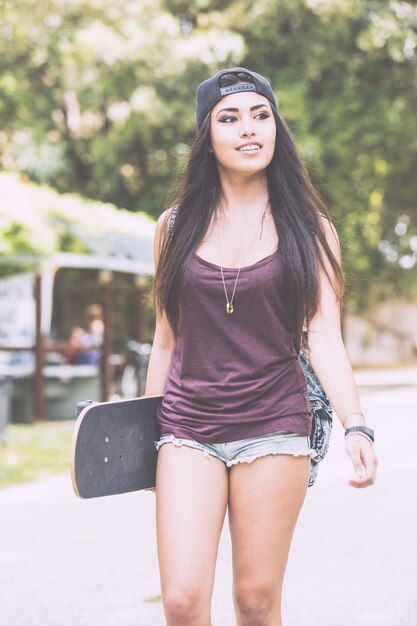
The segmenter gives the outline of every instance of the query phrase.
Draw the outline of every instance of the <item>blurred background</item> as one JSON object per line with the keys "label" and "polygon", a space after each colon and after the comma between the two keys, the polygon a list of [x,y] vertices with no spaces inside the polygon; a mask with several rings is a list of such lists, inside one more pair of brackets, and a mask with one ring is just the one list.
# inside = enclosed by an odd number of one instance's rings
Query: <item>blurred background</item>
{"label": "blurred background", "polygon": [[[270,77],[282,114],[289,125],[313,179],[325,199],[340,236],[345,263],[346,293],[343,326],[347,348],[355,368],[405,368],[414,367],[417,353],[417,9],[414,2],[369,0],[48,0],[3,0],[0,10],[0,436],[6,443],[0,450],[0,482],[17,481],[24,453],[12,447],[16,438],[34,436],[37,427],[51,427],[51,436],[68,441],[77,400],[131,397],[141,392],[154,323],[150,296],[153,270],[152,241],[155,220],[165,207],[169,190],[180,172],[195,131],[195,91],[198,83],[221,68],[240,65]],[[24,422],[35,428],[15,428]]]}

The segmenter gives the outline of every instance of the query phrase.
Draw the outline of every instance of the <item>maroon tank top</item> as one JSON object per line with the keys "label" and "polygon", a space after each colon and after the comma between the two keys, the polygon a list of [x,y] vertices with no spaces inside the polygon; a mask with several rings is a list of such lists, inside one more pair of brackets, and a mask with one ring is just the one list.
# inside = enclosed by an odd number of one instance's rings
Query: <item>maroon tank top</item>
{"label": "maroon tank top", "polygon": [[[285,304],[286,298],[281,285],[282,259],[278,251],[252,265],[242,267],[236,289],[233,315],[227,315],[225,296],[219,266],[194,255],[190,264],[181,298],[178,337],[172,355],[165,396],[157,412],[162,436],[172,434],[178,437],[209,443],[225,443],[283,430],[309,436],[311,428],[311,415],[306,382],[296,349]],[[238,269],[224,268],[224,277],[229,298],[232,293]]]}

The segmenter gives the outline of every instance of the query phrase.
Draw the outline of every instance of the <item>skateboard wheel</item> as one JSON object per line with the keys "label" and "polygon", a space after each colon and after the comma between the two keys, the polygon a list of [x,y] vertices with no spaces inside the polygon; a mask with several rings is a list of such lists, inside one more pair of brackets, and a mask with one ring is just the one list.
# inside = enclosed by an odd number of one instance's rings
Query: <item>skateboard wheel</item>
{"label": "skateboard wheel", "polygon": [[86,401],[81,401],[76,404],[76,417],[78,417],[81,413],[84,408],[93,404],[97,404],[97,402],[95,402],[92,400],[84,400]]}

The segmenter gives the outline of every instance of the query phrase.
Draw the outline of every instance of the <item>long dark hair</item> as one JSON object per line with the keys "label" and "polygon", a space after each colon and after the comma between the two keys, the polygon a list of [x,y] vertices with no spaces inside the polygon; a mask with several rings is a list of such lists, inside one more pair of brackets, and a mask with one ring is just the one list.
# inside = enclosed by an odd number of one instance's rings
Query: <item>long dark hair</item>
{"label": "long dark hair", "polygon": [[[275,107],[271,104],[277,130],[274,156],[266,171],[270,206],[278,234],[281,253],[284,263],[282,278],[284,291],[287,295],[287,306],[293,326],[294,344],[299,348],[304,319],[308,322],[313,318],[318,309],[320,294],[319,271],[322,267],[330,279],[323,256],[323,251],[333,271],[332,286],[337,298],[341,299],[343,288],[342,270],[327,242],[320,214],[330,219],[323,201],[315,188],[297,151],[289,129]],[[174,225],[168,237],[168,211],[161,243],[160,258],[155,278],[154,299],[158,314],[165,312],[176,336],[178,329],[181,293],[187,270],[193,254],[207,231],[220,198],[220,181],[215,157],[210,151],[210,112],[200,125],[191,149],[175,201],[176,213]],[[221,87],[242,82],[250,82],[251,76],[245,73],[234,73],[221,76]]]}

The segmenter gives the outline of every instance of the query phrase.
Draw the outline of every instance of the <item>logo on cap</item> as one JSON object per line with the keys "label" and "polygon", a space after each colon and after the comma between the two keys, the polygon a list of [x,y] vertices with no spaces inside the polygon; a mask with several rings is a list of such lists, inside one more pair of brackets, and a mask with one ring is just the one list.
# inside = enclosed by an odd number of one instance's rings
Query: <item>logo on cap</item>
{"label": "logo on cap", "polygon": [[256,91],[256,85],[252,83],[238,83],[240,84],[235,84],[225,87],[220,88],[220,93],[223,97],[224,96],[228,94],[236,92],[249,91]]}

